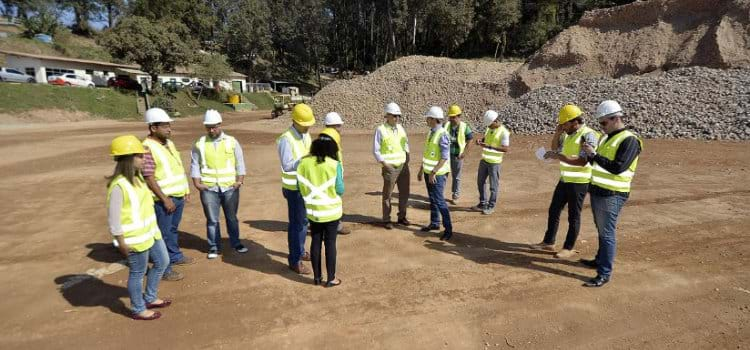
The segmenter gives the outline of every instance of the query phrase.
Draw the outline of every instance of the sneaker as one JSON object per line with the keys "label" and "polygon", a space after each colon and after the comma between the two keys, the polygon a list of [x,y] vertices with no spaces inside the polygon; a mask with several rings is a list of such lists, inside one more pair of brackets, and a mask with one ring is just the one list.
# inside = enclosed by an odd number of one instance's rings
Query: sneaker
{"label": "sneaker", "polygon": [[196,263],[196,260],[190,257],[186,256],[184,256],[183,259],[180,260],[176,262],[172,263],[172,265],[190,265]]}
{"label": "sneaker", "polygon": [[241,253],[247,253],[248,251],[248,247],[247,249],[244,245],[240,244],[234,248],[236,252]]}
{"label": "sneaker", "polygon": [[583,284],[584,287],[596,288],[601,287],[605,284],[609,282],[609,277],[606,277],[598,275],[596,277],[588,281]]}
{"label": "sneaker", "polygon": [[486,205],[487,204],[480,203],[470,208],[473,210],[476,211],[483,211],[485,209]]}
{"label": "sneaker", "polygon": [[554,256],[559,259],[565,259],[573,257],[576,253],[577,255],[577,251],[568,249],[562,249],[561,251],[557,252]]}
{"label": "sneaker", "polygon": [[488,207],[483,210],[482,209],[482,214],[485,215],[490,215],[494,213],[494,208],[490,207]]}
{"label": "sneaker", "polygon": [[436,225],[427,225],[429,226],[425,226],[420,229],[423,232],[427,232],[435,230],[439,230],[440,228],[440,226]]}
{"label": "sneaker", "polygon": [[388,230],[392,230],[393,228],[393,224],[390,222],[384,222],[384,228]]}
{"label": "sneaker", "polygon": [[531,245],[531,248],[538,250],[548,251],[553,252],[555,251],[554,244],[547,244],[543,242],[540,243]]}
{"label": "sneaker", "polygon": [[347,225],[342,225],[341,231],[340,229],[338,232],[338,234],[343,235],[347,235],[351,233],[351,229],[346,226]]}
{"label": "sneaker", "polygon": [[310,261],[311,259],[310,253],[308,252],[304,252],[302,256],[301,255],[301,260],[306,261]]}
{"label": "sneaker", "polygon": [[181,273],[173,269],[168,273],[164,273],[163,277],[162,275],[162,280],[169,281],[179,281],[183,279],[184,275]]}
{"label": "sneaker", "polygon": [[398,219],[397,223],[401,225],[407,226],[411,225],[411,222],[405,218],[401,218],[403,219]]}
{"label": "sneaker", "polygon": [[218,258],[219,254],[217,249],[210,249],[207,255],[207,258],[210,259],[214,259]]}
{"label": "sneaker", "polygon": [[305,275],[311,274],[311,271],[301,262],[300,262],[295,266],[290,266],[290,269],[298,274]]}

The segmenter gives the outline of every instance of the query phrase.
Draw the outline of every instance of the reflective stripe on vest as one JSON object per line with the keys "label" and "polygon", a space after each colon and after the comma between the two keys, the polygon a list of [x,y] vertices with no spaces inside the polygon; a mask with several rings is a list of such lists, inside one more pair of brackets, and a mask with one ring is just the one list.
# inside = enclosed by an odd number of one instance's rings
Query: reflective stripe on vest
{"label": "reflective stripe on vest", "polygon": [[[561,180],[566,183],[589,183],[591,178],[591,172],[592,166],[588,163],[584,166],[578,166],[569,164],[563,161],[560,161]],[[565,134],[563,140],[562,145],[563,145],[561,154],[570,157],[575,156],[579,156],[581,147],[581,143],[584,139],[584,135],[597,132],[584,125],[575,133],[570,135]]]}
{"label": "reflective stripe on vest", "polygon": [[[492,129],[488,127],[485,132],[484,142],[490,146],[497,148],[501,147],[502,137],[509,131],[502,125],[495,129]],[[492,164],[498,164],[502,163],[503,159],[504,152],[499,151],[485,147],[484,146],[482,153],[482,159],[486,162]]]}
{"label": "reflective stripe on vest", "polygon": [[[147,250],[153,245],[154,239],[161,239],[161,234],[157,225],[153,199],[149,190],[142,178],[138,178],[139,186],[134,186],[127,181],[123,176],[119,176],[109,185],[107,197],[108,202],[112,190],[115,186],[119,186],[123,194],[123,202],[121,210],[121,226],[123,230],[123,237],[124,241],[133,251],[140,252]],[[118,246],[116,238],[113,242],[115,246]]]}
{"label": "reflective stripe on vest", "polygon": [[181,161],[179,153],[171,140],[167,140],[167,147],[152,139],[147,138],[143,141],[143,145],[148,147],[152,155],[155,164],[154,175],[155,179],[161,190],[166,196],[182,197],[189,193],[187,178]]}
{"label": "reflective stripe on vest", "polygon": [[[201,182],[209,186],[229,187],[236,182],[236,161],[234,153],[236,142],[234,138],[225,134],[225,137],[215,146],[212,140],[207,140],[206,136],[202,136],[195,144],[199,152],[201,159]],[[210,143],[207,149],[206,143]]]}
{"label": "reflective stripe on vest", "polygon": [[[465,122],[461,121],[458,126],[457,135],[456,141],[457,141],[459,148],[459,154],[462,154],[464,152],[466,145],[466,129],[467,125]],[[445,127],[448,132],[450,138],[452,125],[451,122],[448,122]]]}
{"label": "reflective stripe on vest", "polygon": [[338,161],[327,157],[323,163],[317,163],[317,158],[311,156],[305,158],[300,162],[297,173],[300,193],[303,197],[306,210],[306,216],[310,221],[323,223],[341,219],[343,210],[342,200],[335,190]]}
{"label": "reflective stripe on vest", "polygon": [[393,132],[392,127],[386,124],[383,124],[378,127],[380,131],[381,138],[380,147],[380,153],[385,163],[395,167],[400,166],[406,162],[406,153],[405,146],[407,142],[407,136],[405,131],[400,124],[396,124],[396,132]]}
{"label": "reflective stripe on vest", "polygon": [[[439,143],[443,135],[447,132],[445,128],[440,128],[436,131],[430,132],[427,137],[422,160],[423,165],[422,167],[424,173],[431,173],[435,168],[441,159],[441,152]],[[436,175],[443,175],[450,172],[450,163],[447,159],[440,168],[436,171]]]}
{"label": "reflective stripe on vest", "polygon": [[[636,170],[639,157],[636,157],[626,171],[619,174],[613,174],[602,167],[595,162],[593,163],[591,184],[609,190],[617,192],[630,192],[631,184],[633,178]],[[601,156],[610,160],[614,160],[618,149],[622,141],[631,136],[635,137],[643,148],[643,141],[636,135],[628,130],[624,130],[616,135],[612,139],[608,139],[608,135],[605,135],[600,141],[597,153]]]}
{"label": "reflective stripe on vest", "polygon": [[[277,139],[277,145],[282,139],[286,139],[289,144],[292,148],[292,153],[295,160],[299,160],[308,154],[310,149],[311,141],[310,135],[307,133],[302,134],[300,139],[296,138],[295,133],[291,128],[280,135]],[[293,171],[285,172],[282,167],[281,172],[282,188],[290,190],[297,191],[297,172]]]}

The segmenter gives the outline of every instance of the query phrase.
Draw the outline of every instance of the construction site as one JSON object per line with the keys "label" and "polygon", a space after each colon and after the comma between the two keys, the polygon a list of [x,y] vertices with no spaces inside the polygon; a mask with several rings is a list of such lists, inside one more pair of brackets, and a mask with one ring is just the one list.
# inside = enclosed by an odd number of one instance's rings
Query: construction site
{"label": "construction site", "polygon": [[[353,232],[338,237],[337,275],[344,283],[335,289],[314,286],[312,277],[291,272],[287,264],[287,203],[282,196],[276,138],[292,124],[288,113],[273,119],[270,110],[222,113],[224,130],[242,145],[247,171],[239,202],[240,240],[250,251],[241,255],[227,248],[218,259],[206,260],[206,220],[197,193],[186,203],[178,233],[183,252],[198,262],[181,268],[184,280],[160,282],[159,296],[175,301],[156,322],[137,322],[130,318],[127,262],[114,246],[107,226],[106,177],[113,173],[109,145],[114,137],[127,134],[145,137],[149,129],[142,120],[113,121],[54,108],[19,114],[0,112],[0,192],[2,199],[0,277],[0,349],[125,349],[144,346],[166,349],[750,349],[750,187],[750,1],[651,0],[587,13],[578,24],[561,32],[524,63],[409,56],[396,60],[365,76],[331,82],[309,102],[319,122],[309,130],[314,139],[324,127],[320,121],[327,112],[336,111],[345,119],[341,139],[345,163],[344,223]],[[557,162],[540,161],[533,152],[549,145],[560,107],[571,102],[580,106],[590,127],[598,128],[594,115],[598,103],[608,98],[621,102],[627,125],[644,139],[631,194],[617,222],[617,255],[612,281],[602,288],[581,288],[595,273],[577,261],[597,254],[598,238],[589,200],[585,200],[575,257],[563,260],[531,247],[544,237],[550,199],[560,176]],[[464,119],[479,133],[483,112],[493,108],[513,135],[503,162],[497,208],[489,217],[470,209],[479,199],[475,182],[482,149],[474,148],[465,158],[461,201],[450,206],[454,237],[448,242],[418,228],[431,222],[426,186],[416,178],[427,132],[424,113],[431,105],[446,107],[455,103],[463,107]],[[407,216],[412,225],[386,230],[381,224],[381,168],[373,157],[373,132],[383,121],[383,106],[393,100],[401,106],[410,142],[412,179]],[[193,142],[206,133],[200,115],[177,118],[172,124],[172,139],[188,165]]]}

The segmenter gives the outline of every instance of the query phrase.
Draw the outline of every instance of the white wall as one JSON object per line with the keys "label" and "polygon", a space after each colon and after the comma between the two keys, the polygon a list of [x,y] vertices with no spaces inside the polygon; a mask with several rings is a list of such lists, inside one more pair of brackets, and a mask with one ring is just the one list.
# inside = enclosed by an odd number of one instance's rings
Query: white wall
{"label": "white wall", "polygon": [[[74,62],[57,61],[10,55],[6,55],[6,61],[7,67],[15,68],[23,72],[28,68],[34,68],[35,72],[35,77],[38,83],[47,83],[46,68],[53,68],[71,70],[77,75],[87,77],[98,85],[106,85],[107,78],[116,77],[115,67],[111,67],[93,64]],[[91,70],[93,74],[87,74],[85,70]],[[104,71],[108,71],[105,76]]]}

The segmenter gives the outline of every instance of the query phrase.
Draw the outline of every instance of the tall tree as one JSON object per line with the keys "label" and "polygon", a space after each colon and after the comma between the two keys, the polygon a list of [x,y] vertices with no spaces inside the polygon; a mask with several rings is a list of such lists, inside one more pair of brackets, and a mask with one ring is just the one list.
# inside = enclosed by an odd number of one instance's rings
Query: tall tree
{"label": "tall tree", "polygon": [[269,9],[265,0],[245,0],[240,2],[239,8],[229,14],[223,37],[223,51],[227,54],[229,62],[240,71],[250,76],[253,81],[270,77],[270,62],[272,58],[272,42],[269,27],[271,19]]}
{"label": "tall tree", "polygon": [[125,0],[98,0],[99,6],[101,10],[101,17],[107,21],[107,27],[110,28],[114,27],[116,19],[122,14],[125,9]]}
{"label": "tall tree", "polygon": [[100,9],[100,3],[94,0],[57,0],[57,2],[63,10],[71,10],[74,15],[74,22],[71,28],[72,32],[75,34],[86,36],[91,36],[93,33],[89,21],[92,17],[99,13]]}

